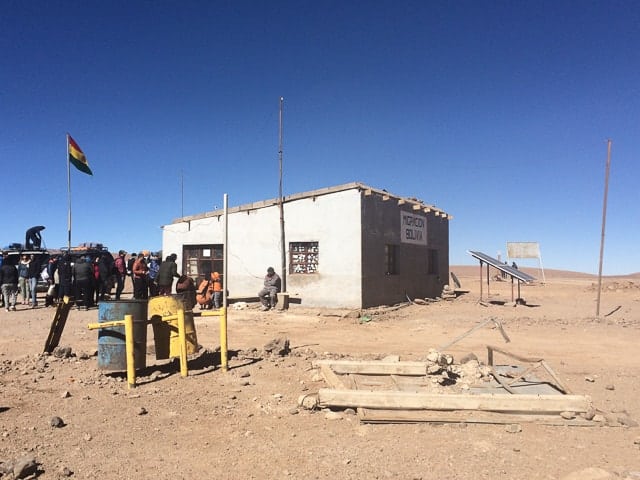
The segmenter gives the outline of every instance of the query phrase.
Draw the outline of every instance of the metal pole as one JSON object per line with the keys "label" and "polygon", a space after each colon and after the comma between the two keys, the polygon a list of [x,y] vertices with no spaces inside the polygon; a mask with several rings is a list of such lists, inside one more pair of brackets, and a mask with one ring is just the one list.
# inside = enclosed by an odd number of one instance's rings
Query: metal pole
{"label": "metal pole", "polygon": [[127,370],[128,389],[136,388],[135,356],[135,348],[133,324],[133,315],[124,315],[125,337],[125,346]]}
{"label": "metal pole", "polygon": [[223,197],[224,221],[223,258],[223,305],[220,317],[220,335],[221,357],[221,367],[224,372],[228,371],[227,317],[228,263],[228,195],[225,193]]}
{"label": "metal pole", "polygon": [[69,254],[71,250],[71,198],[70,175],[70,171],[69,148],[69,135],[67,132],[66,137],[66,144],[67,142],[66,151],[67,149],[66,155],[67,169],[68,191],[68,243],[67,245]]}
{"label": "metal pole", "polygon": [[279,121],[279,199],[280,221],[281,257],[281,285],[283,293],[287,291],[286,264],[285,226],[283,202],[283,103],[284,99],[280,96]]}
{"label": "metal pole", "polygon": [[483,299],[483,268],[482,270],[483,264],[482,260],[480,260],[480,301],[484,300]]}
{"label": "metal pole", "polygon": [[608,139],[607,144],[607,156],[605,178],[605,182],[603,206],[602,220],[601,237],[599,260],[598,282],[596,316],[599,317],[600,311],[601,286],[602,280],[603,255],[604,249],[605,232],[608,189],[610,171],[611,153],[611,147],[612,143],[611,139]]}
{"label": "metal pole", "polygon": [[181,170],[181,218],[185,217],[184,216],[184,185],[183,170]]}

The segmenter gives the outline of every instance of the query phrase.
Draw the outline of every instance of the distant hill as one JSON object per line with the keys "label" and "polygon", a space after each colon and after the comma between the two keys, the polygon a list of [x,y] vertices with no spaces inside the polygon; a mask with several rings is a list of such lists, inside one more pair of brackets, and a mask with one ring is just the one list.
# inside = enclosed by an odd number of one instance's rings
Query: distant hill
{"label": "distant hill", "polygon": [[[587,273],[545,268],[544,271],[546,279],[559,278],[572,279],[570,278],[581,279],[590,279],[597,280],[597,274],[591,274]],[[474,265],[450,265],[450,271],[454,273],[458,276],[480,276],[480,270],[479,264]],[[636,280],[640,280],[640,272],[623,275],[610,275],[602,277],[609,278]],[[523,271],[537,278],[540,277],[540,270],[536,268],[524,267]],[[486,263],[483,267],[483,274],[486,275]],[[496,269],[490,268],[493,272]]]}

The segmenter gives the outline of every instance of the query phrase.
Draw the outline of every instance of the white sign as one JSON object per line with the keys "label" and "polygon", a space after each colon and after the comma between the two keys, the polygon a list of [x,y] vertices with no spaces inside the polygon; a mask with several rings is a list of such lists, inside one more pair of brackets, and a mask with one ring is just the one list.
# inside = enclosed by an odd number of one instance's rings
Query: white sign
{"label": "white sign", "polygon": [[507,254],[509,258],[540,258],[540,250],[538,242],[507,242]]}
{"label": "white sign", "polygon": [[401,218],[400,233],[401,243],[407,243],[421,245],[427,245],[427,225],[425,216],[415,214],[408,212],[402,211],[400,212]]}

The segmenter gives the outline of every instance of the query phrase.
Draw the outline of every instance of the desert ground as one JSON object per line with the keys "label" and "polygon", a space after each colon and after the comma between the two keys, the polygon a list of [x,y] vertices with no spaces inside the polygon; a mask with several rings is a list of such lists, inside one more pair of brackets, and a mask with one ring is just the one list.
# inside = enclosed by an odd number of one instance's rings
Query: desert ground
{"label": "desert ground", "polygon": [[[219,319],[195,316],[200,352],[189,357],[189,376],[182,378],[177,360],[155,360],[152,328],[148,329],[146,368],[138,370],[137,388],[128,389],[125,373],[100,370],[97,364],[97,332],[86,327],[97,320],[98,310],[71,311],[59,343],[71,356],[42,354],[55,309],[18,307],[18,312],[0,311],[0,478],[81,479],[379,479],[640,479],[640,359],[640,274],[603,279],[600,314],[596,319],[597,277],[582,274],[547,270],[545,284],[522,285],[521,295],[526,305],[511,304],[511,282],[493,280],[483,287],[484,300],[479,302],[480,282],[478,267],[452,267],[466,293],[450,300],[354,311],[310,308],[294,304],[286,311],[261,312],[255,305],[228,311],[229,370],[219,368]],[[484,326],[445,350],[455,360],[471,353],[486,362],[486,344],[498,345],[524,356],[542,357],[574,394],[587,395],[608,421],[586,426],[555,426],[524,422],[518,425],[462,423],[412,423],[364,424],[350,409],[305,409],[297,400],[328,386],[311,364],[317,359],[378,359],[397,354],[401,360],[423,360],[431,348],[438,349],[490,317],[500,321],[512,342],[507,345],[494,325]],[[288,338],[291,351],[283,355],[268,354],[263,347],[276,338]]]}

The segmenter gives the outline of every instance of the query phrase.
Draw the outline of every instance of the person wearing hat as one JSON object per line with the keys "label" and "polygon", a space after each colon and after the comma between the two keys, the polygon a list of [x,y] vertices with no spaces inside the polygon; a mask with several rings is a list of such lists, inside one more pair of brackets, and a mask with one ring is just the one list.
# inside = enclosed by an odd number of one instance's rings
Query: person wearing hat
{"label": "person wearing hat", "polygon": [[267,274],[264,278],[264,285],[262,290],[257,294],[262,304],[262,310],[265,311],[274,308],[277,302],[277,293],[279,293],[281,288],[281,279],[272,267],[267,268]]}
{"label": "person wearing hat", "polygon": [[124,289],[124,285],[127,272],[127,267],[125,259],[127,252],[123,250],[119,250],[118,255],[114,262],[114,268],[116,279],[116,285],[115,300],[120,300],[121,295]]}

